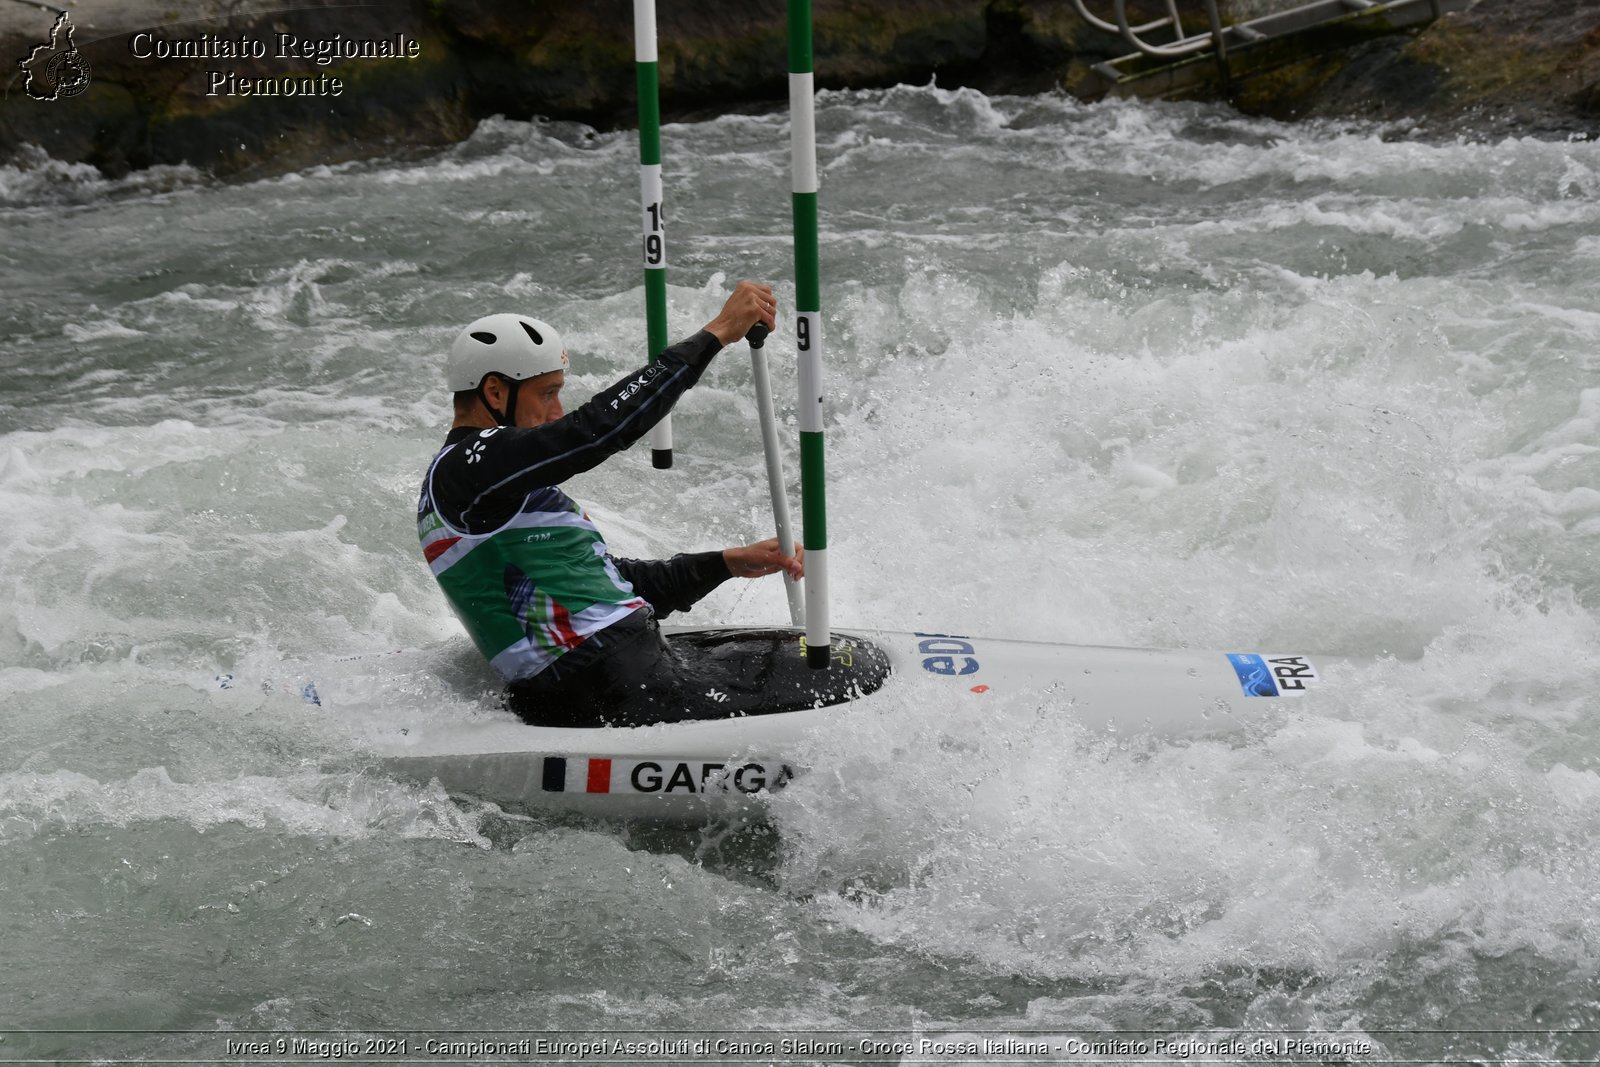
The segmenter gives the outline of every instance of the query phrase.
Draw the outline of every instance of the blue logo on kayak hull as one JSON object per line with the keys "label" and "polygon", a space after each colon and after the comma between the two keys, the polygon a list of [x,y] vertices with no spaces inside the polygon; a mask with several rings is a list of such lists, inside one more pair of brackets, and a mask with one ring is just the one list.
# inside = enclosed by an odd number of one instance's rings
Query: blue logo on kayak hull
{"label": "blue logo on kayak hull", "polygon": [[1277,697],[1279,693],[1271,672],[1262,656],[1256,654],[1228,653],[1227,656],[1237,675],[1245,696],[1252,697]]}

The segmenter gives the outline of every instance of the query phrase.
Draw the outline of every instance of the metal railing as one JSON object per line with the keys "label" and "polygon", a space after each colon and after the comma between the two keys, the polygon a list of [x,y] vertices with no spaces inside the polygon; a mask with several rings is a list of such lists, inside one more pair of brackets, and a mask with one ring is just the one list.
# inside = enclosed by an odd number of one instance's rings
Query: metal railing
{"label": "metal railing", "polygon": [[[1146,55],[1164,58],[1180,58],[1213,46],[1226,50],[1225,34],[1215,0],[1203,0],[1211,29],[1209,33],[1190,36],[1186,35],[1177,8],[1176,0],[1165,0],[1167,16],[1136,26],[1129,25],[1126,0],[1113,0],[1114,22],[1109,22],[1098,17],[1088,10],[1084,0],[1071,0],[1079,15],[1092,25],[1106,32],[1118,33],[1135,48]],[[1176,39],[1171,45],[1150,45],[1139,35],[1167,28],[1173,28]]]}
{"label": "metal railing", "polygon": [[[1447,10],[1460,10],[1469,0],[1315,0],[1283,11],[1224,26],[1216,0],[1200,0],[1208,25],[1207,31],[1190,34],[1184,28],[1176,0],[1164,0],[1168,15],[1139,25],[1130,24],[1126,0],[1113,0],[1113,21],[1102,19],[1087,9],[1086,0],[1072,0],[1073,6],[1086,21],[1101,30],[1121,35],[1139,54],[1173,61],[1212,49],[1221,63],[1226,64],[1229,46],[1244,46],[1354,15],[1391,13],[1415,15],[1418,8],[1428,8],[1428,18],[1437,19]],[[1144,35],[1171,28],[1173,41],[1163,44],[1150,43]]]}

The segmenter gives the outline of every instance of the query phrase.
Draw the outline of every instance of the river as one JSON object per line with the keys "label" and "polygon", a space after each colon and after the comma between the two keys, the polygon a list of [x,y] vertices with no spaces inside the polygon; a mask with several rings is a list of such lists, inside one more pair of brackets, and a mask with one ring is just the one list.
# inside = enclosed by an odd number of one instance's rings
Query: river
{"label": "river", "polygon": [[[908,699],[814,744],[816,766],[773,800],[766,826],[681,832],[547,820],[462,800],[376,772],[369,739],[399,722],[495,716],[493,687],[420,560],[413,521],[418,478],[449,422],[439,363],[454,333],[479,314],[516,309],[558,325],[573,355],[569,402],[614,380],[644,359],[635,137],[566,123],[487,120],[466,143],[417,159],[355,163],[233,185],[173,167],[113,180],[47,159],[0,171],[0,504],[0,929],[0,1056],[230,1060],[215,1030],[371,1035],[386,1030],[820,1033],[865,1028],[1017,1039],[1273,1031],[1376,1048],[1345,1060],[1586,1060],[1600,1052],[1600,441],[1600,144],[1432,141],[1402,127],[1257,121],[1212,106],[1105,103],[903,87],[819,96],[833,617],[837,625],[1149,647],[1280,648],[1350,657],[1352,665],[1257,730],[1185,744],[1101,733],[1073,719],[1069,692],[994,694],[981,721],[966,703]],[[738,278],[771,279],[792,311],[786,116],[757,112],[666,127],[671,333],[707,322]],[[653,472],[643,445],[569,484],[623,556],[719,547],[768,536],[748,361],[729,351],[678,408],[676,469]],[[771,581],[724,585],[686,621],[753,625],[786,618],[781,588]],[[792,428],[792,343],[771,343],[783,416]]]}

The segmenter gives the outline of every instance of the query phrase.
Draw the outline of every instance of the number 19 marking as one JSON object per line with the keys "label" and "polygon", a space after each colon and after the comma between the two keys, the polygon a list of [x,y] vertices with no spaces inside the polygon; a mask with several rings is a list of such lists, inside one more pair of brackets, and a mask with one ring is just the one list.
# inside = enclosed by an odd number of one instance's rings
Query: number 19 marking
{"label": "number 19 marking", "polygon": [[647,228],[643,236],[643,252],[644,262],[647,267],[658,267],[664,265],[663,216],[661,201],[656,201],[645,205]]}

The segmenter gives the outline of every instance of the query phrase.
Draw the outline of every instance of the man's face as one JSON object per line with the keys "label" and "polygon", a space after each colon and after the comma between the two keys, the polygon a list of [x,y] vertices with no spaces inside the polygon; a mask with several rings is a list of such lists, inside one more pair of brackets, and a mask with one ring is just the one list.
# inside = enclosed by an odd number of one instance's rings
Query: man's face
{"label": "man's face", "polygon": [[561,418],[564,413],[559,395],[564,385],[564,371],[556,370],[526,380],[519,389],[513,421],[515,426],[530,428]]}

